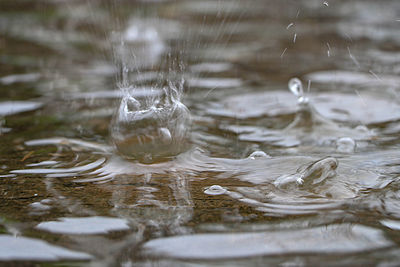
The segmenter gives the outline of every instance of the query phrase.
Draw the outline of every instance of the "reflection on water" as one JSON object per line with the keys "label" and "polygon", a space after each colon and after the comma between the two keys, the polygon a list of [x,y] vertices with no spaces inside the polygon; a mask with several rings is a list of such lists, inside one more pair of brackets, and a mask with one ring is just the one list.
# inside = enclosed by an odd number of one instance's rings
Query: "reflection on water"
{"label": "reflection on water", "polygon": [[22,261],[31,260],[46,261],[69,260],[88,260],[92,258],[89,254],[85,253],[72,251],[67,249],[51,245],[43,241],[30,238],[22,237],[16,237],[9,235],[0,235],[0,242],[2,249],[0,253],[0,260],[5,261]]}
{"label": "reflection on water", "polygon": [[399,40],[397,35],[399,7],[396,1],[386,0],[381,5],[371,1],[297,1],[293,3],[282,1],[108,1],[94,2],[41,0],[34,3],[22,1],[1,1],[0,6],[0,156],[0,233],[0,261],[20,261],[27,264],[48,261],[69,264],[72,260],[96,265],[153,266],[214,266],[317,265],[322,262],[333,265],[396,265],[399,260],[400,199],[398,179],[400,174]]}
{"label": "reflection on water", "polygon": [[367,251],[391,246],[391,243],[385,239],[380,231],[368,227],[357,225],[336,225],[334,224],[327,227],[318,227],[307,229],[301,229],[269,232],[225,234],[202,234],[164,238],[152,240],[144,245],[144,249],[151,253],[165,255],[177,258],[190,259],[204,259],[235,258],[248,257],[262,255],[275,255],[303,253],[354,253],[360,251]]}

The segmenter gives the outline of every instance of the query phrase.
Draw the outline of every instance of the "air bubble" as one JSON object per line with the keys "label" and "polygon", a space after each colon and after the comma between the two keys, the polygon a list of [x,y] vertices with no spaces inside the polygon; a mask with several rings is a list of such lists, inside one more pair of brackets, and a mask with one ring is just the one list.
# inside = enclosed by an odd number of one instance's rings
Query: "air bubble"
{"label": "air bubble", "polygon": [[364,125],[359,125],[354,129],[361,133],[365,133],[366,134],[370,133],[369,129]]}
{"label": "air bubble", "polygon": [[336,149],[338,152],[347,153],[352,153],[355,151],[356,143],[352,138],[348,137],[341,137],[343,138],[339,138],[336,142],[336,146],[337,145]]}

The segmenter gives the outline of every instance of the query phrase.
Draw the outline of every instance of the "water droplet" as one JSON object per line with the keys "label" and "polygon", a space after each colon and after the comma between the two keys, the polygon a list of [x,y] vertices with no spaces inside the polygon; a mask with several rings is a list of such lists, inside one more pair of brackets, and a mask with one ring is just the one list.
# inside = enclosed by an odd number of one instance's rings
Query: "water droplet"
{"label": "water droplet", "polygon": [[254,160],[257,158],[271,158],[271,156],[270,156],[263,151],[255,151],[251,153],[248,158]]}
{"label": "water droplet", "polygon": [[308,103],[308,99],[304,96],[303,86],[301,80],[297,78],[293,78],[289,80],[288,86],[289,90],[298,98],[298,103]]}
{"label": "water droplet", "polygon": [[221,195],[226,193],[227,191],[226,189],[218,185],[213,185],[205,189],[204,193],[210,195]]}
{"label": "water droplet", "polygon": [[339,152],[346,153],[352,153],[355,151],[356,143],[352,138],[348,137],[341,137],[343,138],[339,138],[336,142],[337,148],[335,149]]}
{"label": "water droplet", "polygon": [[330,57],[330,50],[331,52],[330,44],[328,43],[326,43],[328,49],[327,50],[327,56]]}
{"label": "water droplet", "polygon": [[294,95],[298,97],[302,97],[304,93],[303,90],[302,82],[297,78],[293,78],[289,81],[288,85],[289,89]]}
{"label": "water droplet", "polygon": [[162,142],[166,144],[170,144],[172,142],[172,138],[170,130],[167,128],[163,128],[165,127],[161,128],[160,127],[159,131],[161,138]]}

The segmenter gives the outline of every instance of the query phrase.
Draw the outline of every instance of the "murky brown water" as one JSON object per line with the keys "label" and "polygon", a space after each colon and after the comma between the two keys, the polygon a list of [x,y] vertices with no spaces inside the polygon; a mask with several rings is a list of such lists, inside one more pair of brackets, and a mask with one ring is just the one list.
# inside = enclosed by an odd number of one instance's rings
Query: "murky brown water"
{"label": "murky brown water", "polygon": [[27,265],[51,263],[104,266],[264,266],[366,265],[395,266],[399,263],[400,221],[400,134],[400,6],[397,0],[373,1],[121,1],[30,1],[2,0],[0,4],[0,200],[0,262]]}

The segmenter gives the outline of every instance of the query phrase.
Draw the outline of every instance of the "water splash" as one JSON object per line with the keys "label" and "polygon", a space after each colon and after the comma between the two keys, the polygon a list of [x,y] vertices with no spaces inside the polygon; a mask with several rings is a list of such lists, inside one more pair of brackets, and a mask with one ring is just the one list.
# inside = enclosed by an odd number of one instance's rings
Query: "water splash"
{"label": "water splash", "polygon": [[278,187],[282,187],[287,185],[291,183],[295,183],[299,186],[306,187],[314,186],[322,184],[325,180],[332,177],[336,175],[336,170],[338,166],[338,160],[332,157],[328,157],[314,162],[304,167],[299,168],[295,174],[289,175],[284,175],[279,177],[274,181],[274,185]]}
{"label": "water splash", "polygon": [[[164,92],[163,96],[151,99],[137,99],[133,97],[128,93],[122,98],[120,106],[111,126],[111,135],[114,143],[120,154],[129,159],[134,159],[145,163],[149,163],[175,156],[185,150],[188,146],[190,132],[189,128],[191,120],[189,111],[186,107],[180,100],[180,92],[173,83],[169,83],[169,88],[164,88]],[[183,81],[179,86],[183,86]]]}
{"label": "water splash", "polygon": [[[125,158],[146,163],[152,163],[173,157],[187,149],[189,140],[189,128],[191,120],[189,111],[181,101],[185,79],[183,79],[184,65],[181,58],[175,58],[171,51],[165,56],[165,62],[161,62],[148,60],[147,65],[153,66],[156,62],[159,68],[158,73],[158,80],[147,90],[158,93],[140,97],[135,93],[138,85],[132,72],[139,74],[145,64],[138,63],[137,57],[140,56],[140,49],[146,48],[147,44],[155,43],[159,54],[166,49],[163,38],[159,35],[157,29],[146,24],[142,24],[132,21],[131,25],[119,38],[115,38],[114,59],[119,67],[118,80],[118,86],[122,94],[121,103],[110,125],[111,138],[118,152]],[[164,72],[163,67],[168,67],[168,73]],[[145,55],[155,54],[146,52]]]}

